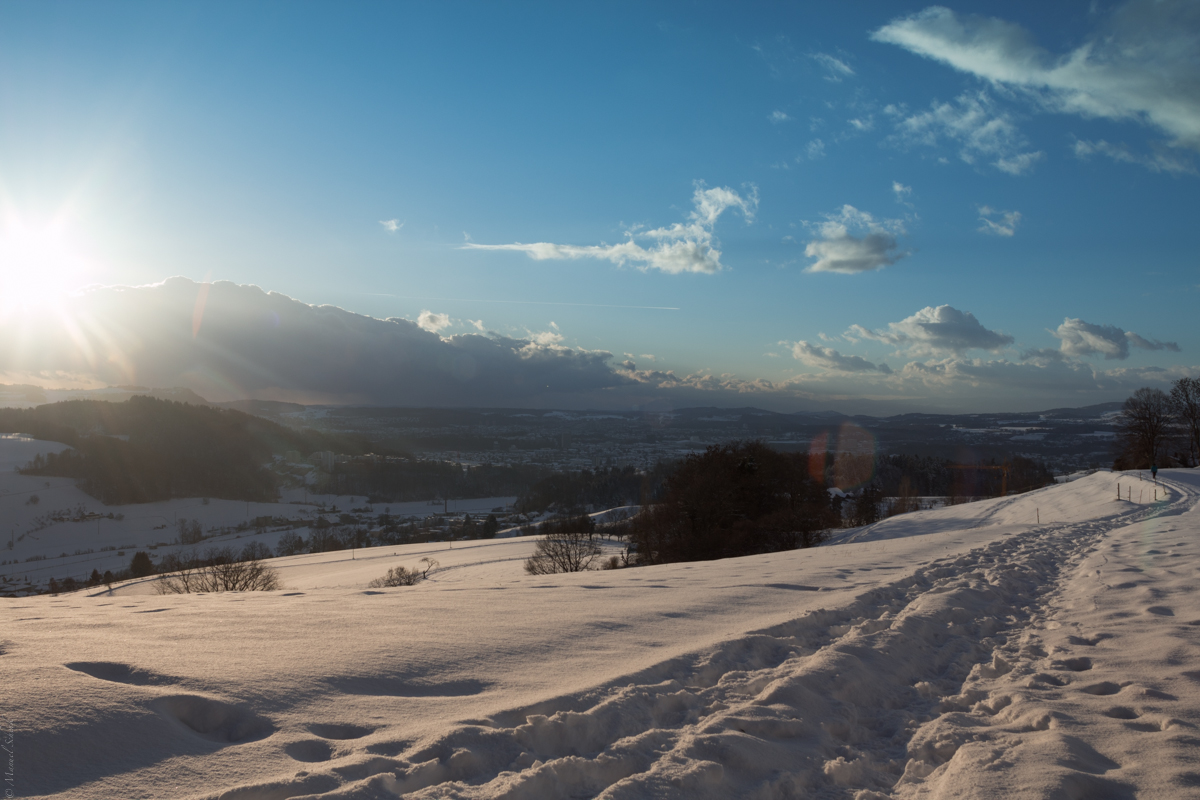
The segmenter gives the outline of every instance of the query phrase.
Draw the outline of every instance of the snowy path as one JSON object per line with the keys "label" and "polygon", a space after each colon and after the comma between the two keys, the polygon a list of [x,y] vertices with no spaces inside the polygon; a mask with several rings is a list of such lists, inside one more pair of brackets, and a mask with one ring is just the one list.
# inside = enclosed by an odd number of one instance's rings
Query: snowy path
{"label": "snowy path", "polygon": [[359,583],[389,559],[350,562],[298,557],[283,592],[250,596],[43,598],[10,601],[4,653],[25,796],[283,800],[287,798],[722,798],[1181,797],[1200,794],[1200,507],[1200,472],[1171,472],[1169,500],[1145,505],[1114,500],[1116,475],[1100,474],[1020,497],[911,514],[848,535],[846,545],[717,562],[539,578],[520,573],[518,540],[454,550],[454,569],[416,588],[363,592]]}
{"label": "snowy path", "polygon": [[[914,575],[869,593],[847,608],[816,614],[733,641],[686,669],[665,668],[653,683],[633,684],[601,694],[581,711],[546,703],[458,731],[408,757],[409,765],[329,797],[412,796],[433,798],[856,797],[860,800],[900,797],[1133,797],[1133,786],[1158,789],[1154,796],[1172,796],[1200,786],[1196,765],[1200,704],[1171,705],[1200,679],[1200,670],[1137,682],[1138,672],[1123,636],[1159,639],[1163,630],[1147,630],[1147,619],[1118,601],[1106,614],[1095,592],[1115,589],[1099,576],[1145,571],[1105,555],[1134,549],[1114,539],[1134,528],[1147,537],[1167,536],[1169,549],[1148,551],[1156,560],[1184,557],[1193,565],[1200,550],[1193,541],[1180,542],[1168,520],[1195,506],[1197,487],[1176,482],[1179,496],[1169,507],[1135,508],[1099,522],[1037,528],[917,571]],[[1178,664],[1200,665],[1200,611],[1190,597],[1190,618],[1151,651],[1171,649]],[[1096,629],[1078,621],[1068,632],[1054,619],[1093,601]],[[1145,580],[1115,584],[1118,592],[1144,586],[1144,601],[1153,603],[1173,591]],[[1175,617],[1172,607],[1159,604],[1142,609],[1151,619]],[[1100,754],[1093,744],[1129,753],[1133,766]],[[1167,734],[1145,742],[1119,734],[1129,731]]]}

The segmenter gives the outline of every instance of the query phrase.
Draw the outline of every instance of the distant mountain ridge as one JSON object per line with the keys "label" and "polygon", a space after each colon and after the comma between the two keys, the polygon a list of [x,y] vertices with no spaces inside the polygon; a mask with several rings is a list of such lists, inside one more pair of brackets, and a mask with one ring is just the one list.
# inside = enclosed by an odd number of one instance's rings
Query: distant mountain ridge
{"label": "distant mountain ridge", "polygon": [[1096,418],[1122,410],[1122,402],[1117,401],[1078,407],[1066,407],[1018,412],[998,412],[954,413],[913,411],[890,415],[848,414],[835,410],[779,412],[751,406],[730,407],[710,406],[685,407],[662,411],[650,411],[597,409],[571,410],[542,408],[477,407],[373,406],[341,405],[305,405],[291,402],[251,398],[213,403],[187,387],[155,388],[124,385],[90,389],[50,389],[28,384],[0,384],[0,408],[25,408],[68,400],[101,400],[109,402],[123,402],[134,396],[145,396],[191,404],[230,409],[270,419],[286,414],[300,414],[309,409],[361,409],[373,412],[425,412],[442,411],[468,414],[475,413],[545,416],[549,414],[563,414],[578,418],[601,415],[634,418],[646,416],[672,416],[695,420],[707,416],[789,417],[827,421],[838,419],[900,420],[906,418],[941,419],[986,417],[1015,419],[1033,416],[1056,418]]}

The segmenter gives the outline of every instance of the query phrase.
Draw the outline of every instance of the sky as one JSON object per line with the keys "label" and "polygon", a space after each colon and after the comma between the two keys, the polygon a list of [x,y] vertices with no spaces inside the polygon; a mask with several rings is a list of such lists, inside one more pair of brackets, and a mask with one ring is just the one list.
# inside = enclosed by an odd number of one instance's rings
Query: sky
{"label": "sky", "polygon": [[1200,269],[1193,242],[1200,163],[1200,6],[1190,2],[894,4],[668,3],[72,3],[0,1],[0,382],[51,386],[186,385],[217,401],[244,396],[314,402],[638,409],[706,405],[859,412],[1028,410],[1120,400],[1134,389],[1200,373]]}

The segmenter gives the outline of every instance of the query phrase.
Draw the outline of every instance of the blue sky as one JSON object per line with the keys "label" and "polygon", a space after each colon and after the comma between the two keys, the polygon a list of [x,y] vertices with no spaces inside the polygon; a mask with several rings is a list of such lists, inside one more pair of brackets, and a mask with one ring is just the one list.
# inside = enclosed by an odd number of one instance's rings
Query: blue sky
{"label": "blue sky", "polygon": [[[0,2],[0,256],[11,296],[100,285],[145,285],[174,276],[244,284],[382,319],[408,318],[442,339],[478,335],[524,341],[535,347],[608,352],[615,383],[600,391],[547,384],[561,404],[624,406],[648,402],[877,410],[1034,408],[1122,399],[1132,388],[1198,372],[1200,269],[1193,244],[1200,144],[1200,12],[1190,3],[736,4],[66,3]],[[3,244],[52,228],[57,249]],[[276,395],[302,397],[302,379],[281,379]],[[88,378],[46,363],[40,378]],[[9,367],[7,382],[39,378]]]}

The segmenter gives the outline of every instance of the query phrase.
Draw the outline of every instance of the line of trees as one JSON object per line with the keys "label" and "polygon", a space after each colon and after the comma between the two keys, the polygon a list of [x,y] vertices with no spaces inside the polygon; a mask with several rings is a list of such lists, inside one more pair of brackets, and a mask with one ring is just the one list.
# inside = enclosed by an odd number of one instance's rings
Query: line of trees
{"label": "line of trees", "polygon": [[[1002,464],[958,465],[944,459],[904,455],[849,456],[855,479],[864,484],[850,498],[829,490],[826,486],[850,476],[845,464],[816,471],[808,453],[780,453],[759,440],[714,445],[673,465],[652,494],[643,488],[643,511],[631,520],[609,528],[608,532],[628,539],[626,553],[604,561],[594,539],[596,527],[587,514],[570,514],[540,525],[532,531],[542,535],[524,569],[534,575],[590,569],[714,559],[788,550],[820,544],[834,528],[871,524],[883,516],[917,510],[921,496],[942,496],[960,500],[1026,491],[1053,483],[1053,474],[1045,465],[1023,457],[1011,457]],[[565,475],[559,485],[581,482],[580,473]]]}
{"label": "line of trees", "polygon": [[1137,390],[1124,402],[1119,427],[1118,453],[1113,468],[1119,470],[1200,465],[1200,378],[1182,377],[1173,383],[1169,393],[1154,388],[1144,387]]}

